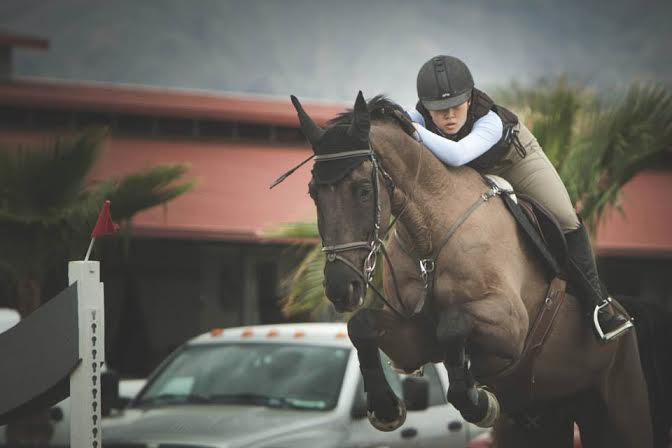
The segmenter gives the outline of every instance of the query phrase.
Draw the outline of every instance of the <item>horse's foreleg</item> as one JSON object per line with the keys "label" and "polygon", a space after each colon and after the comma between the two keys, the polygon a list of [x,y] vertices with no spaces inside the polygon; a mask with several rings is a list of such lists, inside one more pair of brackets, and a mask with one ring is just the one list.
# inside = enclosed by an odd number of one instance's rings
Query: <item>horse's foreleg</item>
{"label": "horse's foreleg", "polygon": [[449,387],[447,398],[461,413],[465,420],[482,427],[491,427],[499,415],[499,404],[494,395],[482,388],[475,385],[465,353],[465,346],[466,340],[472,328],[472,323],[469,317],[458,309],[448,309],[440,311],[437,328],[437,339],[440,345],[445,348],[444,364],[447,370],[449,378]]}
{"label": "horse's foreleg", "polygon": [[357,352],[364,383],[364,387],[367,397],[367,407],[369,420],[374,427],[382,431],[391,431],[396,429],[404,423],[406,416],[406,410],[404,402],[396,396],[389,385],[384,375],[379,354],[379,331],[377,327],[377,320],[379,311],[364,308],[355,313],[348,322],[348,334]]}

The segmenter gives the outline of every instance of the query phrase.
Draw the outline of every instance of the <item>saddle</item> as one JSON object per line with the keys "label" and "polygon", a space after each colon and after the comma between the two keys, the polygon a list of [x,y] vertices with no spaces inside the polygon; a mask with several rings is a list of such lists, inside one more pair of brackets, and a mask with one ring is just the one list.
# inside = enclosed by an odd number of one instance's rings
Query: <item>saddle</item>
{"label": "saddle", "polygon": [[560,276],[563,271],[568,256],[567,246],[563,231],[554,216],[541,204],[530,196],[514,192],[510,183],[502,178],[494,175],[487,175],[483,177],[489,186],[496,185],[503,193],[501,197],[538,254],[544,261],[546,266],[551,272],[553,276]]}

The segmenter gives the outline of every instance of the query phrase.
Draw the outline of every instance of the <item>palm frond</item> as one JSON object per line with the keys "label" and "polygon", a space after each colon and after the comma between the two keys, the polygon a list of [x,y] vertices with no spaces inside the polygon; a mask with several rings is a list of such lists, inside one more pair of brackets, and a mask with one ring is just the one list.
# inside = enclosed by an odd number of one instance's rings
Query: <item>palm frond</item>
{"label": "palm frond", "polygon": [[654,167],[656,162],[672,147],[672,93],[661,85],[645,83],[633,83],[622,98],[605,110],[593,111],[591,116],[592,126],[578,139],[577,143],[561,173],[567,184],[571,195],[580,202],[581,208],[580,212],[584,219],[593,223],[598,222],[606,207],[616,203],[621,187],[643,169]]}
{"label": "palm frond", "polygon": [[521,120],[533,133],[549,158],[558,169],[562,166],[572,144],[573,138],[577,131],[581,111],[589,107],[595,101],[594,94],[581,84],[569,82],[566,77],[562,76],[556,79],[543,79],[529,87],[523,87],[516,83],[497,92],[497,97],[501,99],[500,103],[513,109],[518,115]]}
{"label": "palm frond", "polygon": [[38,278],[53,265],[63,263],[74,249],[82,256],[81,247],[86,245],[103,201],[108,198],[113,201],[113,217],[117,220],[127,219],[140,210],[166,202],[193,187],[194,181],[175,183],[189,169],[182,165],[157,166],[119,179],[107,179],[92,185],[87,185],[86,178],[98,159],[105,132],[92,131],[75,138],[57,140],[51,147],[41,148],[36,147],[4,148],[0,153],[0,261],[0,269],[13,279],[25,277]]}
{"label": "palm frond", "polygon": [[[4,148],[0,153],[0,210],[4,218],[24,222],[48,220],[59,221],[63,208],[67,208],[79,200],[79,195],[84,188],[86,177],[99,157],[103,140],[105,136],[105,130],[91,130],[75,138],[59,139],[47,148],[35,147]],[[10,213],[14,218],[9,218]]]}
{"label": "palm frond", "polygon": [[174,182],[188,171],[188,167],[184,165],[160,165],[119,179],[117,186],[109,194],[108,198],[114,206],[114,218],[120,220],[129,218],[139,211],[165,203],[191,189],[196,185],[196,181],[192,180],[180,183]]}
{"label": "palm frond", "polygon": [[308,221],[304,222],[284,223],[270,230],[265,234],[271,236],[293,238],[297,238],[314,239],[319,238],[319,234],[316,221]]}
{"label": "palm frond", "polygon": [[325,261],[325,257],[321,250],[320,246],[316,245],[303,259],[292,272],[283,282],[283,286],[288,292],[285,298],[281,299],[281,308],[284,315],[289,317],[307,312],[312,311],[322,305],[328,304],[322,284],[323,280],[323,270]]}

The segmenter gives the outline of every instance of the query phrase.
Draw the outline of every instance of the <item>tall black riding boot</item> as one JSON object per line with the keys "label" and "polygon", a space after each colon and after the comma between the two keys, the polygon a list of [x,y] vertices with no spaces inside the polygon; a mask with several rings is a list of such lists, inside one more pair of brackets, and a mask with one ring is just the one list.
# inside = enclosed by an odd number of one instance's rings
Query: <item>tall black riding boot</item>
{"label": "tall black riding boot", "polygon": [[633,326],[632,322],[625,316],[616,311],[614,306],[610,306],[611,298],[603,289],[600,281],[591,246],[590,239],[585,227],[581,223],[580,227],[565,234],[569,253],[568,268],[570,280],[576,289],[579,300],[582,300],[587,309],[592,310],[591,315],[596,335],[603,341],[609,341],[621,335]]}

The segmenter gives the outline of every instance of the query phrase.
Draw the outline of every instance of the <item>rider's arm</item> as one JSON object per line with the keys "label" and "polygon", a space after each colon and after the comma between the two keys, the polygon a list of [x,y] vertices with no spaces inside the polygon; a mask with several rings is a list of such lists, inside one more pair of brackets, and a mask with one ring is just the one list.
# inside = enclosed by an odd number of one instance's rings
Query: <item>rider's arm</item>
{"label": "rider's arm", "polygon": [[[472,161],[483,154],[493,146],[501,139],[503,131],[503,123],[497,114],[491,111],[476,121],[470,133],[459,141],[453,141],[433,133],[424,127],[424,118],[416,111],[408,111],[415,124],[416,128],[421,137],[424,144],[443,162],[452,166],[461,166]],[[416,115],[423,120],[416,119]]]}
{"label": "rider's arm", "polygon": [[418,123],[424,127],[425,126],[426,126],[424,118],[416,109],[407,109],[406,112],[407,114],[411,119],[414,123]]}

